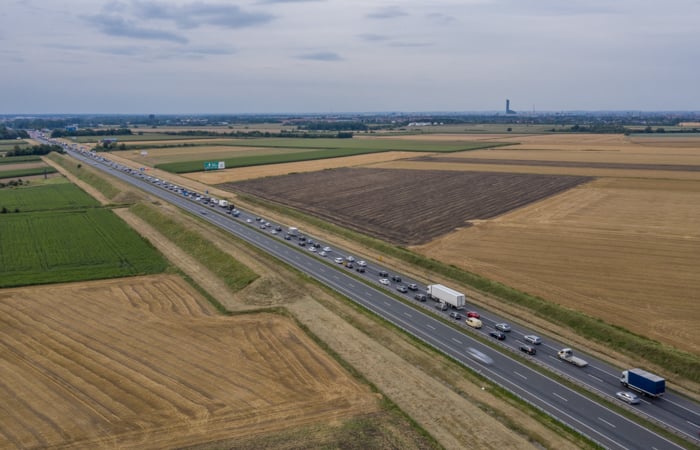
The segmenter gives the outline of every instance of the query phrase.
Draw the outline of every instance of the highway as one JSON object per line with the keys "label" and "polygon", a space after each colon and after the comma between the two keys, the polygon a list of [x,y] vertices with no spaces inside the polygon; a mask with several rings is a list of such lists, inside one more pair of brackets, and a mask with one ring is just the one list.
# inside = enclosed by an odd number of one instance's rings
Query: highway
{"label": "highway", "polygon": [[[522,335],[532,333],[515,324],[506,341],[499,341],[495,345],[503,345],[503,354],[470,337],[476,331],[451,327],[432,315],[441,313],[433,309],[429,315],[423,308],[430,308],[431,304],[412,301],[407,295],[405,304],[391,297],[377,283],[377,272],[384,268],[371,261],[365,274],[358,273],[333,262],[260,229],[253,216],[244,212],[237,218],[224,214],[223,210],[202,205],[134,176],[72,151],[73,156],[110,173],[190,212],[196,214],[246,240],[290,265],[306,273],[427,343],[478,372],[607,448],[682,448],[649,430],[523,364],[511,356]],[[619,369],[609,367],[582,354],[592,364],[583,370],[561,361],[555,356],[558,349],[565,346],[545,337],[537,355],[529,359],[547,366],[574,380],[584,379],[586,384],[607,396],[620,389],[617,379]],[[663,399],[641,407],[656,407],[670,415],[667,419],[674,431],[683,434],[687,429],[697,433],[698,406],[682,397],[669,395]],[[474,357],[469,348],[475,349],[487,355],[493,360],[491,364],[485,364]],[[485,326],[483,334],[495,323],[502,320],[491,315],[487,318],[482,315]],[[687,420],[686,428],[675,428],[679,413],[693,420]],[[366,277],[365,283],[355,277]],[[338,256],[337,249],[331,256]]]}

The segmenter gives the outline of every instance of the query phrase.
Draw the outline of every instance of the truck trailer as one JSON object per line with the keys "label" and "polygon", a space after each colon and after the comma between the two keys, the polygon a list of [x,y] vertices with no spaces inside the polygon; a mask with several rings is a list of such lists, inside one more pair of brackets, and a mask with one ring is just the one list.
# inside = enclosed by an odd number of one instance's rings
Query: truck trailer
{"label": "truck trailer", "polygon": [[633,368],[628,370],[623,371],[620,380],[621,384],[626,387],[641,393],[641,394],[657,398],[664,394],[665,390],[665,379],[659,376],[638,368]]}
{"label": "truck trailer", "polygon": [[589,363],[581,358],[580,358],[573,355],[573,350],[569,348],[563,348],[558,353],[558,357],[563,360],[579,367],[586,367]]}
{"label": "truck trailer", "polygon": [[438,284],[427,286],[427,293],[431,299],[445,303],[457,309],[463,308],[465,304],[465,295],[448,287]]}
{"label": "truck trailer", "polygon": [[287,234],[291,236],[296,237],[298,234],[298,228],[294,227],[289,227],[287,231]]}

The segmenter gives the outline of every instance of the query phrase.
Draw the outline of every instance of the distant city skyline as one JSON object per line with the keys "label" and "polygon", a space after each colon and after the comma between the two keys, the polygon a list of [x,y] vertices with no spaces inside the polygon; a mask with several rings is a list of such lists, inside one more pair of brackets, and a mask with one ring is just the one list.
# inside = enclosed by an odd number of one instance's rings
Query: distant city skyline
{"label": "distant city skyline", "polygon": [[700,34],[696,23],[700,13],[700,0],[603,1],[599,0],[442,0],[430,1],[262,0],[220,1],[216,0],[166,1],[10,0],[0,11],[0,114],[110,114],[222,114],[388,112],[460,112],[505,111],[505,99],[517,113],[541,111],[700,111],[700,91],[697,80],[700,69]]}

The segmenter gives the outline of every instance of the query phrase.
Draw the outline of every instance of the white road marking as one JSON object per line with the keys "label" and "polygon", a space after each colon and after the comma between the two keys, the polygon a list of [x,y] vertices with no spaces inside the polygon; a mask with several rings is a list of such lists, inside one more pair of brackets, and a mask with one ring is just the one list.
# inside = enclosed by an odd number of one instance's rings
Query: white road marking
{"label": "white road marking", "polygon": [[615,428],[617,427],[613,424],[605,420],[600,417],[598,417],[598,419],[608,425],[613,428]]}
{"label": "white road marking", "polygon": [[555,392],[553,392],[553,395],[557,397],[566,402],[568,402],[568,400],[564,397],[560,395]]}
{"label": "white road marking", "polygon": [[403,314],[408,317],[410,318],[412,317],[409,313],[405,312]]}
{"label": "white road marking", "polygon": [[527,377],[515,371],[513,373],[522,378],[527,380]]}
{"label": "white road marking", "polygon": [[600,378],[594,375],[590,374],[587,374],[591,377],[595,379],[600,382],[602,382],[604,381]]}
{"label": "white road marking", "polygon": [[461,345],[462,343],[462,342],[455,338],[452,338],[453,341]]}

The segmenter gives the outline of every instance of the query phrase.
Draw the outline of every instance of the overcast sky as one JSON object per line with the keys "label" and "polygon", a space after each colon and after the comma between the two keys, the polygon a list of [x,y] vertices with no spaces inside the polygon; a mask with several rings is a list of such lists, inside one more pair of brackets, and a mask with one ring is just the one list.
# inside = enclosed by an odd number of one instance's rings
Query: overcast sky
{"label": "overcast sky", "polygon": [[425,111],[503,111],[507,97],[516,111],[598,110],[700,110],[700,0],[242,0],[238,1],[204,0],[4,0],[0,9],[0,113],[235,113]]}

